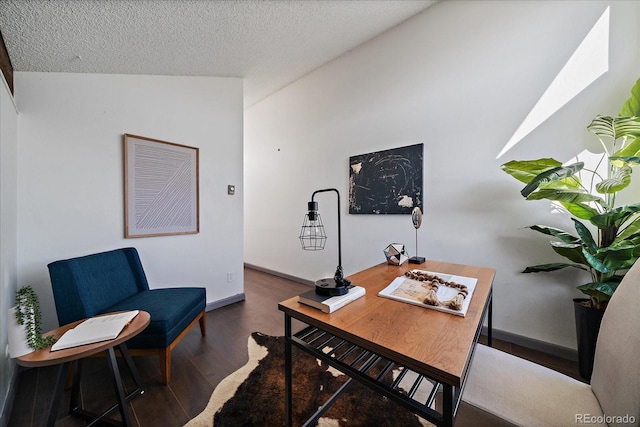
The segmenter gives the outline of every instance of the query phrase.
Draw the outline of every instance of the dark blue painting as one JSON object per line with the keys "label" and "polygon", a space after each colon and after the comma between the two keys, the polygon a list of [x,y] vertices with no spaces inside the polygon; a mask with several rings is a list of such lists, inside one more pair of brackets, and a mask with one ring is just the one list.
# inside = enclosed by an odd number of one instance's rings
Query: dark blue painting
{"label": "dark blue painting", "polygon": [[411,214],[414,207],[423,207],[423,143],[409,146],[354,156],[350,158],[349,185],[349,214]]}

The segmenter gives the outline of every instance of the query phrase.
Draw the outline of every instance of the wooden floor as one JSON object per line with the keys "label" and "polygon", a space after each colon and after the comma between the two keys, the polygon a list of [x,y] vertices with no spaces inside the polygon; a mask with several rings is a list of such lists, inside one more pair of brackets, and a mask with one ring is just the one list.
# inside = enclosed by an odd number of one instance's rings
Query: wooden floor
{"label": "wooden floor", "polygon": [[[251,269],[245,269],[245,290],[246,300],[207,313],[207,337],[201,337],[198,326],[192,329],[172,352],[172,378],[169,386],[164,386],[160,381],[160,371],[157,357],[134,357],[145,387],[145,393],[131,401],[131,414],[135,426],[181,426],[202,411],[215,387],[222,379],[248,362],[247,339],[251,332],[258,331],[271,335],[283,335],[283,315],[277,308],[278,302],[308,290],[308,286]],[[42,425],[53,386],[54,369],[50,368],[22,370],[8,425],[14,427]],[[99,411],[109,408],[116,399],[105,358],[92,358],[85,363],[81,388],[81,397],[86,410]],[[495,347],[549,367],[579,379],[577,363],[551,356],[508,343],[494,340]],[[84,421],[67,415],[70,397],[67,389],[60,407],[56,427],[85,425]],[[121,367],[125,374],[125,384],[132,388],[133,383],[127,374],[125,367]]]}

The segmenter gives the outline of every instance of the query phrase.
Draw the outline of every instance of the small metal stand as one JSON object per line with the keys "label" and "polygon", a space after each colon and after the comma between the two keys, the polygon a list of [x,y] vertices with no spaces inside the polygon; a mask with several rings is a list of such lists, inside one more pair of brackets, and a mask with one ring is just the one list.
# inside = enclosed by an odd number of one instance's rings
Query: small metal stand
{"label": "small metal stand", "polygon": [[412,212],[412,222],[416,231],[416,255],[410,258],[409,258],[408,262],[412,264],[421,264],[425,262],[425,258],[417,256],[418,252],[418,229],[420,228],[422,221],[422,212],[419,207],[415,207]]}

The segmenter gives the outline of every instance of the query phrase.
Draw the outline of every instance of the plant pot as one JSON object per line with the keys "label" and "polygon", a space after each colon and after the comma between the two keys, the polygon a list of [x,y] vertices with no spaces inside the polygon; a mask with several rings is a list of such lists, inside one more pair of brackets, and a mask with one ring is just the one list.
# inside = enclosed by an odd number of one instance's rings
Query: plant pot
{"label": "plant pot", "polygon": [[16,307],[14,306],[8,310],[7,318],[8,332],[8,341],[10,357],[16,358],[35,351],[28,345],[27,336],[27,331],[26,326],[18,324],[16,318]]}
{"label": "plant pot", "polygon": [[595,309],[588,305],[590,299],[580,298],[573,299],[576,325],[578,354],[579,370],[580,376],[589,382],[592,374],[597,338],[604,310]]}

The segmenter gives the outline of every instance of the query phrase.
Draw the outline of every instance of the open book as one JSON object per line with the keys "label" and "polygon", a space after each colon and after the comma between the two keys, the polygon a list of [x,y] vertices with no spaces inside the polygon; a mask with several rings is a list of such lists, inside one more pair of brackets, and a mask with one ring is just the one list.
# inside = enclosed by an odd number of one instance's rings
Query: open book
{"label": "open book", "polygon": [[138,310],[130,311],[101,316],[92,317],[82,322],[74,328],[69,330],[63,334],[51,348],[51,351],[59,350],[108,340],[115,339],[139,312]]}

